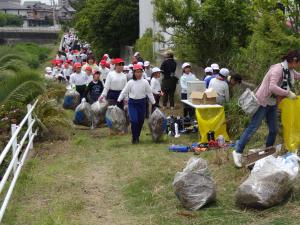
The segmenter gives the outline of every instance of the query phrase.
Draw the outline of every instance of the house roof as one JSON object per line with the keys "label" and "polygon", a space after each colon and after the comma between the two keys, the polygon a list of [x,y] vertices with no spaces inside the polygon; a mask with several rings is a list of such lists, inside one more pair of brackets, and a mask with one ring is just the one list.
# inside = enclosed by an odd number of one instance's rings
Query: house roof
{"label": "house roof", "polygon": [[27,8],[19,4],[12,2],[0,2],[0,9],[5,10],[3,9],[10,10],[27,10]]}

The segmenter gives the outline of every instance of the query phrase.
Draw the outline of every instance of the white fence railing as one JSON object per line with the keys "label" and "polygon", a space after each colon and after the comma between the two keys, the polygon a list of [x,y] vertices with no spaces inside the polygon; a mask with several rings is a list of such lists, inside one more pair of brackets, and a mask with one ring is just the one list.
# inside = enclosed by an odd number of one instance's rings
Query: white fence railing
{"label": "white fence railing", "polygon": [[[9,187],[4,190],[7,190],[3,200],[1,203],[0,214],[0,224],[4,214],[11,196],[17,180],[25,161],[28,154],[29,150],[33,148],[33,141],[37,133],[38,129],[33,133],[33,126],[35,123],[35,119],[32,118],[32,113],[37,104],[38,100],[37,99],[33,105],[27,105],[27,113],[19,125],[13,124],[11,126],[11,137],[9,141],[3,150],[0,155],[0,166],[4,166],[2,164],[6,157],[11,156],[11,159],[7,167],[5,172],[2,177],[0,183],[0,193],[2,197],[2,192],[6,186]],[[27,129],[24,134],[21,140],[18,143],[18,136],[23,127],[27,122]],[[7,181],[11,177],[10,183]],[[26,147],[22,148],[25,143]]]}

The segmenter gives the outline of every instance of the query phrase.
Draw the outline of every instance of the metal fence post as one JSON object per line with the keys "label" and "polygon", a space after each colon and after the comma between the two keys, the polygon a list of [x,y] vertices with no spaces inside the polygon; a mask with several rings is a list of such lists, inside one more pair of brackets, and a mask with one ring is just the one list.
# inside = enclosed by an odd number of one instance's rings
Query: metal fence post
{"label": "metal fence post", "polygon": [[[30,113],[28,117],[28,127],[29,129],[31,122],[32,124],[32,114]],[[32,133],[32,126],[29,131],[28,140],[30,140],[32,136],[33,131]],[[28,103],[27,108],[28,113],[29,113],[32,107],[30,103],[29,105]],[[30,144],[30,149],[33,149],[33,143]]]}
{"label": "metal fence post", "polygon": [[[13,140],[12,147],[12,156],[13,158],[16,153],[16,151],[18,147],[17,137]],[[17,126],[16,124],[12,124],[11,127],[11,135],[12,135],[16,132]],[[15,173],[17,168],[17,165],[19,160],[17,160],[14,164],[13,168],[13,172]]]}

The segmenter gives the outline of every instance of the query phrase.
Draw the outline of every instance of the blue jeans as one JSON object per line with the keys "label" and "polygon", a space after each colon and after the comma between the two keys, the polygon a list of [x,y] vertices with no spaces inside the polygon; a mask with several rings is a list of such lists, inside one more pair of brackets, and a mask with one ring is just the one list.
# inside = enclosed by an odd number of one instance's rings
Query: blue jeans
{"label": "blue jeans", "polygon": [[131,123],[132,137],[133,140],[139,140],[139,139],[144,122],[146,113],[146,104],[147,98],[141,99],[132,99],[130,98],[128,102],[128,104],[129,118]]}
{"label": "blue jeans", "polygon": [[266,147],[269,147],[274,145],[276,139],[277,131],[277,107],[276,105],[274,106],[265,106],[267,107],[260,106],[258,110],[253,116],[248,126],[245,130],[240,138],[240,139],[236,144],[236,152],[239,153],[243,153],[243,151],[246,145],[249,141],[252,136],[257,130],[260,126],[264,118],[266,121],[269,131],[269,133],[266,140]]}

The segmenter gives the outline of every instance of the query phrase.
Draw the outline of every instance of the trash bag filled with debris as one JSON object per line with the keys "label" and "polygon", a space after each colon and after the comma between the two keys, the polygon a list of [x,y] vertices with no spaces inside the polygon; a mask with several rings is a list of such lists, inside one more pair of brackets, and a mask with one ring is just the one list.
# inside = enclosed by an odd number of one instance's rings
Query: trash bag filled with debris
{"label": "trash bag filled with debris", "polygon": [[83,98],[81,104],[76,107],[74,117],[74,121],[73,119],[74,124],[79,125],[86,126],[90,127],[92,124],[91,107],[89,103],[88,102],[87,103],[85,98]]}
{"label": "trash bag filled with debris", "polygon": [[197,210],[209,203],[215,200],[216,196],[216,188],[215,183],[210,174],[207,163],[208,162],[201,158],[191,157],[188,162],[186,166],[182,172],[177,172],[174,179],[173,184],[174,189],[177,197],[185,208],[192,210]]}
{"label": "trash bag filled with debris", "polygon": [[127,124],[126,116],[124,111],[117,106],[109,106],[106,112],[105,119],[106,123],[108,126],[110,128],[115,131],[121,132],[125,132],[127,128],[126,124]]}
{"label": "trash bag filled with debris", "polygon": [[148,120],[149,128],[152,136],[152,140],[155,142],[156,142],[160,141],[166,129],[167,121],[165,116],[157,107],[154,112],[151,115]]}
{"label": "trash bag filled with debris", "polygon": [[298,157],[294,154],[290,154],[283,157],[275,157],[271,155],[262,159],[257,161],[250,175],[238,188],[236,194],[236,201],[238,205],[256,208],[268,208],[278,204],[282,202],[287,195],[292,189],[293,183],[298,174],[299,167],[298,162]]}
{"label": "trash bag filled with debris", "polygon": [[100,127],[99,126],[100,124],[104,122],[105,118],[105,114],[108,107],[108,103],[106,101],[104,102],[95,101],[91,106],[92,116],[92,128]]}
{"label": "trash bag filled with debris", "polygon": [[67,90],[64,97],[63,108],[66,109],[74,109],[72,110],[76,109],[76,108],[80,103],[80,95],[76,90],[70,89],[71,90]]}

